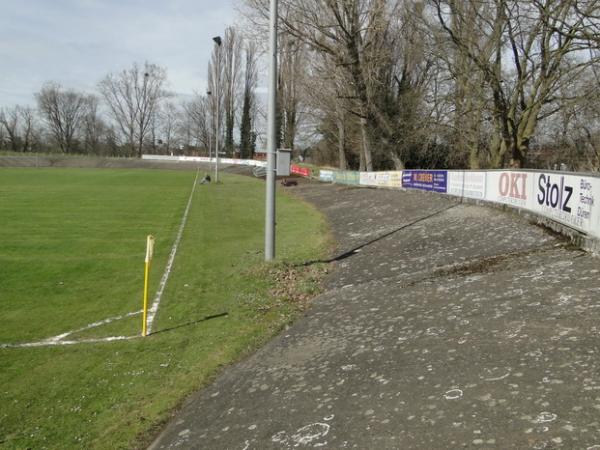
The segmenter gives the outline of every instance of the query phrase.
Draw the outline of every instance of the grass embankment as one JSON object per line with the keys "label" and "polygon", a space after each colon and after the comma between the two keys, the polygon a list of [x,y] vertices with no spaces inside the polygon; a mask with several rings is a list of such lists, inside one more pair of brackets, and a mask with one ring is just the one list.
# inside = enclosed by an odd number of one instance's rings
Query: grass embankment
{"label": "grass embankment", "polygon": [[[0,448],[91,448],[112,449],[142,446],[185,396],[210,380],[220,368],[254,349],[291,319],[315,288],[321,269],[293,270],[289,276],[289,267],[263,265],[264,184],[256,179],[224,175],[224,184],[198,186],[172,274],[150,337],[128,341],[55,347],[0,349]],[[156,289],[181,219],[194,178],[193,172],[59,169],[0,169],[0,344],[35,341],[85,326],[89,323],[140,309],[145,236],[152,233],[158,239],[151,274],[151,293]],[[291,264],[324,255],[327,234],[321,216],[306,204],[282,195],[278,199],[278,256]],[[72,339],[139,334],[141,317],[135,316],[68,337]],[[282,272],[296,287],[284,292],[275,285]]]}

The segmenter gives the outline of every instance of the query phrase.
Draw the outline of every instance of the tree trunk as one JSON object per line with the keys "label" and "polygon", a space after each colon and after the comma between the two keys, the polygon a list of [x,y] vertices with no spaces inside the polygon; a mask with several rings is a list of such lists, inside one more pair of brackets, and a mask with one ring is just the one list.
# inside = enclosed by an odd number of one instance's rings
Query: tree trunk
{"label": "tree trunk", "polygon": [[141,159],[142,155],[143,143],[143,138],[140,134],[139,142],[138,143],[138,147],[137,151],[138,157],[139,158]]}
{"label": "tree trunk", "polygon": [[398,170],[403,170],[405,169],[405,165],[404,163],[398,155],[392,152],[390,155],[391,158],[394,163],[395,169]]}
{"label": "tree trunk", "polygon": [[337,122],[338,128],[338,146],[339,166],[340,170],[347,170],[347,163],[345,151],[345,125],[342,119],[338,118]]}
{"label": "tree trunk", "polygon": [[373,167],[371,150],[369,145],[367,133],[366,128],[366,124],[367,120],[361,117],[361,121],[362,147],[362,152],[364,156],[364,160],[365,166],[366,171],[373,171]]}
{"label": "tree trunk", "polygon": [[234,152],[234,141],[233,137],[234,121],[234,116],[228,112],[226,118],[226,127],[225,146],[228,156],[232,156]]}

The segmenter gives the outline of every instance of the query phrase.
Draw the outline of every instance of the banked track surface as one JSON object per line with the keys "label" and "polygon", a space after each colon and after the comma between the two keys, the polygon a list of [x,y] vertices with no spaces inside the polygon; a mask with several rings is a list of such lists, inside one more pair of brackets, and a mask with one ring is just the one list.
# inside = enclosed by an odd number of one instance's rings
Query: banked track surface
{"label": "banked track surface", "polygon": [[316,205],[328,218],[339,245],[334,271],[307,315],[252,356],[226,370],[212,385],[192,396],[150,448],[266,449],[273,448],[445,449],[450,448],[565,448],[600,449],[600,300],[600,262],[595,258],[516,216],[493,209],[459,204],[454,199],[420,192],[383,191],[304,183],[294,188],[296,194]]}

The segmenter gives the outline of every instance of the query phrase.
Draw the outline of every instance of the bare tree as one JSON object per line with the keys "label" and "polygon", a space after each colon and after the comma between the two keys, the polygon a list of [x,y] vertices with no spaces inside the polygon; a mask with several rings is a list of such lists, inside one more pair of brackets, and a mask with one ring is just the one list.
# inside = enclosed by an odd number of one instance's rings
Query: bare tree
{"label": "bare tree", "polygon": [[35,136],[36,136],[35,130],[35,126],[36,122],[34,110],[28,106],[19,108],[19,113],[21,120],[22,149],[24,153],[25,152],[32,151],[36,142]]}
{"label": "bare tree", "polygon": [[159,106],[160,101],[169,95],[164,88],[167,77],[165,69],[157,65],[146,62],[142,68],[135,62],[132,67],[117,74],[108,74],[99,84],[99,90],[107,104],[113,120],[125,138],[133,154],[141,157],[145,141]]}
{"label": "bare tree", "polygon": [[305,58],[306,50],[302,42],[292,38],[282,36],[279,48],[279,68],[278,91],[279,115],[279,137],[283,147],[293,150],[298,129],[300,117],[300,99],[301,95],[299,87],[306,67],[306,60]]}
{"label": "bare tree", "polygon": [[[362,119],[360,123],[363,129],[362,159],[367,170],[372,170],[374,166],[392,165],[401,169],[411,155],[412,147],[420,142],[418,138],[407,140],[408,132],[418,127],[424,88],[428,81],[430,63],[428,54],[422,50],[426,37],[410,18],[423,12],[419,2],[402,2],[398,0],[356,0],[324,2],[320,0],[282,0],[281,5],[281,23],[286,33],[305,43],[310,50],[329,55],[332,66],[341,68],[347,78],[354,106],[350,113]],[[268,9],[265,0],[245,0],[255,14],[254,20],[265,20]]]}
{"label": "bare tree", "polygon": [[0,125],[0,150],[4,150],[5,148],[6,143],[7,139],[6,132],[4,126]]}
{"label": "bare tree", "polygon": [[233,134],[235,126],[235,121],[239,104],[241,73],[241,62],[242,41],[239,34],[234,27],[228,27],[225,31],[223,43],[223,80],[224,84],[223,89],[224,99],[225,143],[225,150],[229,156],[234,154],[234,139]]}
{"label": "bare tree", "polygon": [[[359,128],[358,117],[352,113],[357,109],[353,89],[350,84],[345,71],[335,64],[329,55],[321,53],[313,52],[310,59],[312,63],[308,74],[300,79],[300,89],[304,94],[307,107],[311,110],[318,123],[317,127],[320,134],[332,145],[337,145],[337,160],[327,160],[328,156],[335,156],[328,152],[324,155],[319,155],[318,159],[324,163],[332,165],[337,164],[340,169],[344,170],[349,167],[349,160],[361,160],[362,151],[362,136],[352,132]],[[313,146],[313,152],[324,150],[325,146]],[[354,140],[352,134],[357,135]]]}
{"label": "bare tree", "polygon": [[210,110],[210,102],[206,96],[196,95],[193,99],[183,104],[183,118],[180,127],[180,134],[183,140],[188,147],[193,146],[201,148],[207,156],[208,152],[214,130],[211,129]]}
{"label": "bare tree", "polygon": [[[528,165],[533,167],[550,168],[564,164],[575,170],[598,171],[600,167],[600,95],[594,87],[596,83],[592,72],[587,77],[567,88],[570,93],[577,92],[590,92],[586,98],[574,101],[566,100],[560,106],[560,110],[555,114],[540,122],[536,136],[535,146],[531,149]],[[563,98],[567,97],[566,93]]]}
{"label": "bare tree", "polygon": [[[579,2],[575,0],[536,0],[532,1],[504,0],[476,0],[483,6],[462,7],[463,2],[432,0],[438,20],[458,51],[472,62],[491,94],[493,107],[492,115],[496,131],[492,146],[492,166],[510,165],[520,167],[525,163],[531,141],[534,136],[539,121],[555,113],[560,109],[557,101],[563,86],[582,74],[589,65],[597,63],[595,58],[581,58],[582,53],[589,47],[589,41],[579,37],[581,31],[587,28],[585,18],[599,7],[600,3],[594,0]],[[487,30],[487,39],[483,42],[472,33],[460,31],[465,27],[472,28],[475,20],[481,29]],[[583,15],[578,11],[582,8],[586,11]]]}
{"label": "bare tree", "polygon": [[88,95],[86,98],[86,112],[83,118],[83,143],[85,152],[89,154],[101,154],[101,149],[102,141],[106,131],[106,125],[101,118],[98,111],[99,103],[99,98],[94,95]]}
{"label": "bare tree", "polygon": [[17,106],[12,107],[14,108],[5,108],[0,111],[0,127],[5,131],[7,136],[10,143],[10,149],[15,152],[19,151],[19,145],[20,139],[18,132],[20,114],[19,110],[21,109]]}
{"label": "bare tree", "polygon": [[177,106],[171,102],[167,102],[162,107],[158,116],[160,123],[160,134],[163,148],[168,154],[179,147],[178,131],[180,127],[182,116],[181,112]]}
{"label": "bare tree", "polygon": [[[594,127],[597,119],[592,100],[600,84],[600,0],[331,0],[280,0],[281,48],[279,96],[281,113],[279,119],[284,145],[292,146],[285,133],[295,128],[298,96],[309,103],[314,113],[316,131],[331,144],[337,144],[337,164],[369,170],[390,167],[479,167],[524,166],[532,146],[537,151],[546,131],[539,127],[548,125],[554,115],[558,115],[566,142],[572,149],[584,147],[589,150],[584,156],[574,150],[573,159],[584,158],[582,166],[593,167],[599,135]],[[245,13],[250,25],[248,33],[267,33],[268,0],[245,0]],[[288,58],[291,46],[310,52],[310,56],[298,65]],[[290,115],[285,112],[286,98],[290,100]],[[590,75],[595,75],[597,83],[589,83]],[[336,158],[332,151],[327,150],[327,158]]]}
{"label": "bare tree", "polygon": [[240,158],[252,158],[254,150],[256,136],[254,130],[255,117],[253,115],[254,105],[256,101],[255,91],[257,83],[257,47],[255,41],[250,41],[246,44],[245,51],[244,84],[243,95],[242,115],[240,122]]}
{"label": "bare tree", "polygon": [[[461,167],[468,167],[475,169],[486,166],[486,146],[482,145],[486,114],[488,106],[488,93],[481,73],[470,58],[460,51],[449,41],[446,33],[434,25],[431,28],[435,37],[435,50],[436,58],[443,64],[448,76],[448,82],[444,87],[448,93],[446,97],[439,98],[442,102],[446,101],[449,107],[445,112],[445,123],[449,129],[449,139],[451,146],[449,161],[451,165]],[[478,18],[485,17],[487,11],[485,3],[479,2],[455,2],[454,6],[458,12],[456,19],[451,21],[451,27],[456,34],[482,48],[488,46],[495,36]]]}
{"label": "bare tree", "polygon": [[56,143],[63,153],[71,153],[75,151],[77,142],[76,137],[86,111],[86,99],[84,95],[71,89],[63,89],[58,83],[47,83],[36,96],[37,103],[42,116],[46,122]]}
{"label": "bare tree", "polygon": [[21,151],[25,152],[32,151],[35,143],[34,134],[35,136],[35,114],[33,109],[27,106],[21,106],[17,105],[13,107],[0,110],[0,148],[4,143],[4,136],[7,137],[12,151]]}

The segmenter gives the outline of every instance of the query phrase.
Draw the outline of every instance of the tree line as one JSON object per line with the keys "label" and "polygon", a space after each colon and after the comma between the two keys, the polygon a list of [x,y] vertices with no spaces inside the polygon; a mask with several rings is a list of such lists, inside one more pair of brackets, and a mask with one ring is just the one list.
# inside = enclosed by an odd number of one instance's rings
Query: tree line
{"label": "tree line", "polygon": [[[577,170],[600,170],[600,0],[279,0],[277,127],[278,147],[291,149],[315,163],[360,170],[416,168],[445,168],[556,167],[562,164]],[[218,119],[220,148],[225,154],[248,158],[256,152],[259,117],[265,117],[257,93],[259,56],[266,52],[269,0],[244,0],[240,9],[243,21],[239,28],[229,27],[211,55],[208,73],[208,91],[184,102],[176,102],[166,90],[166,69],[152,64],[137,65],[101,79],[96,93],[84,94],[48,82],[36,95],[37,111],[27,107],[6,108],[0,112],[0,146],[17,152],[54,147],[66,152],[138,156],[143,152],[205,154],[214,146]]]}
{"label": "tree line", "polygon": [[[36,108],[18,105],[0,108],[0,150],[16,152],[58,152],[69,154],[139,157],[144,153],[203,155],[214,154],[217,132],[222,137],[219,152],[231,156],[251,158],[256,150],[256,123],[259,112],[256,98],[258,53],[256,44],[245,38],[233,28],[227,28],[220,47],[215,46],[208,69],[208,90],[185,100],[178,99],[167,88],[167,70],[153,63],[135,64],[117,73],[110,73],[98,82],[95,93],[87,93],[64,87],[55,82],[46,82],[35,95]],[[217,124],[217,106],[222,113]]]}
{"label": "tree line", "polygon": [[[574,169],[598,170],[600,166],[600,66],[600,2],[596,0],[279,0],[280,32],[279,129],[286,146],[292,147],[298,131],[306,127],[314,132],[318,142],[310,151],[315,161],[340,167],[367,170],[391,168],[481,168],[554,166],[563,163]],[[259,41],[266,42],[269,0],[245,0],[244,15],[249,28],[262,37]]]}

